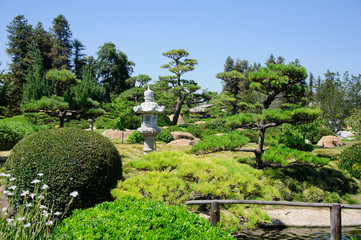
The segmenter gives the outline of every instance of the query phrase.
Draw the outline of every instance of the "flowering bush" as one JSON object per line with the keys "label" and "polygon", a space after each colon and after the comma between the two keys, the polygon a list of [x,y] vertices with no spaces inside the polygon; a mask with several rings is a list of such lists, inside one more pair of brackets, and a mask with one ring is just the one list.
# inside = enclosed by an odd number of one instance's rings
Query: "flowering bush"
{"label": "flowering bush", "polygon": [[[66,208],[62,212],[58,211],[53,211],[52,206],[46,205],[47,191],[50,187],[42,182],[43,173],[36,174],[38,179],[34,179],[31,183],[34,187],[33,191],[19,189],[16,185],[13,185],[16,179],[7,174],[2,173],[1,176],[5,177],[5,181],[4,188],[2,192],[0,226],[0,239],[48,239],[52,229],[65,214],[73,200],[78,195],[77,191],[70,193],[71,199]],[[14,199],[18,197],[22,199],[22,204],[18,205],[14,205]],[[6,196],[7,201],[3,200]]]}

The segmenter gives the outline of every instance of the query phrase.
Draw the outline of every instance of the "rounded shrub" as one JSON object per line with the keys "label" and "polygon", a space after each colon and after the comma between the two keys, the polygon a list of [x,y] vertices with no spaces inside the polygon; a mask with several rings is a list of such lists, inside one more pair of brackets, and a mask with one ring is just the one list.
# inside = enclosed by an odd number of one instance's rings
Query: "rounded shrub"
{"label": "rounded shrub", "polygon": [[10,118],[0,120],[0,149],[1,151],[8,150],[12,149],[15,145],[17,143],[22,139],[28,135],[32,134],[35,130],[35,126],[31,123],[29,122],[21,116]]}
{"label": "rounded shrub", "polygon": [[78,191],[79,195],[70,206],[70,209],[91,207],[97,203],[111,199],[110,191],[116,184],[117,180],[122,179],[122,167],[121,158],[115,147],[110,140],[95,132],[78,129],[62,128],[60,129],[54,129],[37,132],[23,139],[14,147],[5,165],[5,169],[12,177],[16,178],[15,183],[19,189],[30,190],[31,192],[35,185],[30,183],[34,180],[38,178],[37,174],[42,173],[43,177],[42,181],[49,186],[48,191],[47,204],[55,209],[53,210],[62,211],[71,198],[69,194],[74,191]]}
{"label": "rounded shrub", "polygon": [[156,136],[156,141],[162,141],[166,143],[168,143],[175,140],[174,139],[174,138],[171,133],[169,129],[165,128],[163,128],[160,133]]}
{"label": "rounded shrub", "polygon": [[134,131],[134,132],[130,134],[128,138],[126,140],[127,143],[135,144],[136,143],[142,143],[144,142],[144,138],[138,131]]}
{"label": "rounded shrub", "polygon": [[189,212],[183,207],[170,206],[160,202],[152,201],[140,201],[133,198],[125,198],[112,202],[105,202],[87,210],[75,210],[72,215],[55,228],[51,239],[120,239],[159,239],[234,239],[227,231],[223,231],[220,227],[214,227],[205,219],[201,218],[195,214]]}
{"label": "rounded shrub", "polygon": [[361,144],[357,144],[348,148],[343,151],[340,157],[340,160],[339,167],[346,170],[350,172],[353,177],[360,179],[361,177]]}

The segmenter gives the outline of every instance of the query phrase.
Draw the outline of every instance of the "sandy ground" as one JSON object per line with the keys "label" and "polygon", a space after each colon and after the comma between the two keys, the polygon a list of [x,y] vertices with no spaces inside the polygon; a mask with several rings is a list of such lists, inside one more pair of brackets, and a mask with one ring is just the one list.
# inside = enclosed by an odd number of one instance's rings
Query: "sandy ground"
{"label": "sandy ground", "polygon": [[[265,210],[272,219],[272,225],[294,226],[301,227],[307,226],[308,227],[330,227],[330,209],[326,208],[311,208],[285,207],[279,208],[265,208]],[[349,209],[341,209],[341,216],[342,226],[361,226],[361,210]]]}

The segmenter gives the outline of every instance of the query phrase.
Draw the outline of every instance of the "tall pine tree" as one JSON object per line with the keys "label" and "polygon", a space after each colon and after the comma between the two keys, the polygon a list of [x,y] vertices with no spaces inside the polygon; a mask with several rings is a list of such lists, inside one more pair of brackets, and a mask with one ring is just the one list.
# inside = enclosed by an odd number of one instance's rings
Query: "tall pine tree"
{"label": "tall pine tree", "polygon": [[71,39],[72,35],[69,23],[63,15],[59,15],[58,17],[54,18],[53,22],[53,26],[51,29],[53,44],[50,55],[52,59],[52,67],[59,70],[64,69],[71,70],[72,41]]}

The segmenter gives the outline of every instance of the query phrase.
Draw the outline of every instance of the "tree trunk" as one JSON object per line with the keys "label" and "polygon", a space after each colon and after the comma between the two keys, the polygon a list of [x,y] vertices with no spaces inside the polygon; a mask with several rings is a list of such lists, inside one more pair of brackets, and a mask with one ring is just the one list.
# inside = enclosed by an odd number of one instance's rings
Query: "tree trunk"
{"label": "tree trunk", "polygon": [[262,120],[260,124],[259,135],[258,140],[258,144],[257,148],[255,152],[256,158],[256,168],[258,169],[262,169],[263,167],[262,157],[263,151],[264,140],[265,136],[266,128],[263,128],[264,121]]}
{"label": "tree trunk", "polygon": [[179,97],[177,97],[177,102],[176,107],[173,118],[172,123],[172,125],[177,125],[178,119],[179,118],[182,106],[183,105]]}

